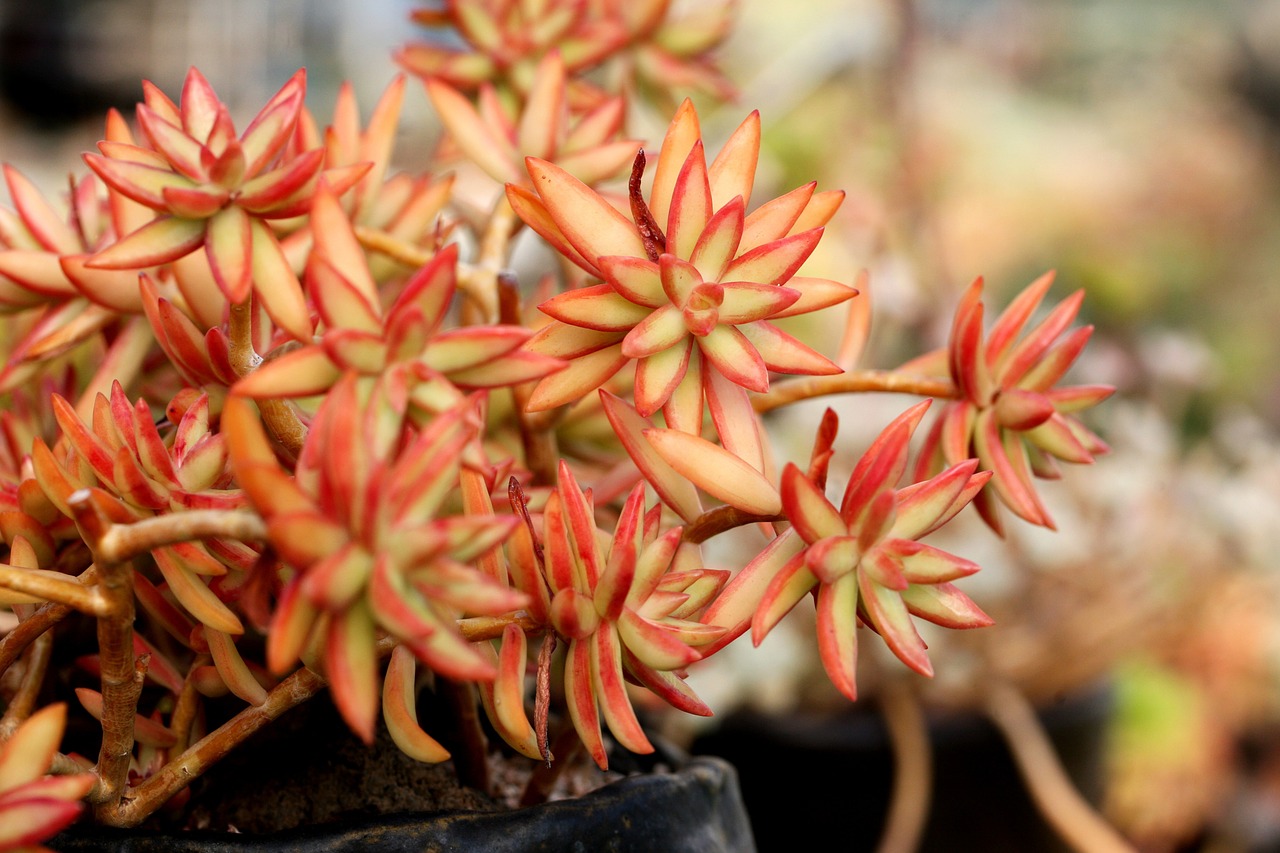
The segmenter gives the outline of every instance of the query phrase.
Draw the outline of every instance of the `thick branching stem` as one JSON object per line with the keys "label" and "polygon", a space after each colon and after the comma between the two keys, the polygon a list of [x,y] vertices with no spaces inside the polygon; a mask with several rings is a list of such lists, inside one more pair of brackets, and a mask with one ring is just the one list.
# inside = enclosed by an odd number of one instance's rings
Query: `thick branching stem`
{"label": "thick branching stem", "polygon": [[[107,825],[122,827],[136,826],[246,740],[291,709],[310,699],[329,685],[319,673],[304,667],[291,674],[270,690],[262,704],[248,707],[183,752],[139,785],[129,789],[125,798],[113,809],[99,811],[98,820]],[[376,647],[379,657],[387,656],[398,642],[394,638],[386,637],[379,640]]]}
{"label": "thick branching stem", "polygon": [[122,799],[134,743],[134,723],[148,658],[135,659],[133,646],[134,598],[134,570],[131,562],[103,560],[97,553],[97,545],[114,526],[98,504],[92,490],[82,489],[71,495],[68,501],[81,535],[93,554],[97,575],[96,589],[104,604],[97,616],[97,629],[103,708],[101,720],[102,740],[96,769],[98,780],[89,797],[97,815],[109,813]]}
{"label": "thick branching stem", "polygon": [[1067,775],[1031,704],[1024,695],[1008,683],[996,680],[983,693],[984,711],[993,722],[1008,745],[1035,804],[1047,821],[1067,844],[1081,853],[1134,853],[1135,849],[1089,804]]}
{"label": "thick branching stem", "polygon": [[0,743],[7,741],[17,729],[36,709],[39,694],[47,671],[52,649],[52,638],[47,632],[40,635],[29,648],[24,661],[24,668],[19,686],[10,700],[0,721]]}
{"label": "thick branching stem", "polygon": [[806,399],[837,394],[882,392],[951,399],[957,397],[958,392],[953,383],[948,380],[883,370],[855,370],[836,375],[804,377],[773,384],[769,392],[754,397],[752,403],[756,412],[763,413]]}
{"label": "thick branching stem", "polygon": [[[245,376],[257,369],[263,360],[254,348],[252,328],[252,309],[250,299],[240,303],[234,303],[230,305],[229,344],[229,355],[232,367],[238,376]],[[295,412],[286,401],[274,399],[263,399],[257,401],[265,427],[280,445],[295,459],[300,452],[306,436],[306,430]]]}
{"label": "thick branching stem", "polygon": [[134,570],[130,559],[101,554],[99,546],[115,527],[98,504],[92,491],[83,488],[71,495],[68,501],[81,535],[93,554],[97,575],[94,591],[102,604],[96,612],[102,701],[102,740],[96,769],[98,780],[88,797],[95,806],[95,814],[101,816],[114,810],[123,797],[134,744],[134,725],[148,660],[147,656],[135,659],[133,625],[135,615]]}
{"label": "thick branching stem", "polygon": [[170,720],[170,728],[176,739],[170,754],[180,754],[186,750],[189,745],[192,729],[200,707],[200,697],[196,687],[195,673],[201,667],[209,664],[212,658],[207,655],[199,655],[192,662],[177,698]]}
{"label": "thick branching stem", "polygon": [[[0,639],[0,675],[4,674],[14,661],[18,659],[30,644],[41,636],[53,626],[75,611],[70,606],[60,603],[49,603],[39,607],[34,613]],[[82,576],[82,580],[91,573],[96,577],[96,572],[91,569]]]}
{"label": "thick branching stem", "polygon": [[107,603],[98,589],[92,586],[86,586],[74,579],[55,572],[41,573],[33,570],[0,564],[0,588],[37,597],[46,601],[64,604],[73,609],[89,615],[100,616],[106,612]]}
{"label": "thick branching stem", "polygon": [[355,225],[354,230],[358,241],[365,249],[382,254],[401,264],[413,268],[418,268],[427,264],[434,257],[434,252],[398,238],[384,231],[362,225]]}
{"label": "thick branching stem", "polygon": [[132,563],[100,563],[98,564],[100,575],[99,588],[107,602],[107,610],[98,617],[97,628],[103,703],[102,740],[97,767],[98,781],[89,799],[96,804],[98,812],[111,811],[123,796],[134,743],[134,723],[147,663],[147,657],[135,659],[133,647],[133,623],[135,614]]}
{"label": "thick branching stem", "polygon": [[98,559],[110,562],[124,561],[163,546],[200,539],[219,538],[244,542],[265,540],[267,531],[265,522],[256,513],[240,510],[188,510],[183,512],[151,517],[128,524],[114,524],[106,529],[95,546]]}
{"label": "thick branching stem", "polygon": [[105,824],[121,827],[135,826],[206,771],[233,748],[291,709],[309,699],[327,686],[326,681],[312,670],[302,668],[283,680],[270,691],[262,705],[249,707],[187,749],[140,785],[129,790],[129,798],[112,809],[101,812],[97,817]]}
{"label": "thick branching stem", "polygon": [[[545,413],[526,411],[527,403],[537,383],[529,382],[511,387],[525,458],[525,465],[534,475],[535,482],[546,484],[554,483],[556,478],[558,452],[553,422],[548,422],[540,416]],[[502,323],[513,325],[522,325],[522,310],[517,280],[513,273],[504,271],[498,274],[497,281],[499,304],[499,318]]]}
{"label": "thick branching stem", "polygon": [[719,534],[748,524],[773,522],[785,519],[784,515],[759,515],[746,512],[732,506],[724,505],[705,512],[684,528],[682,535],[683,541],[695,544],[700,544]]}
{"label": "thick branching stem", "polygon": [[507,624],[517,624],[527,635],[541,630],[545,627],[523,612],[494,617],[472,617],[458,620],[457,626],[466,642],[476,642],[500,638]]}
{"label": "thick branching stem", "polygon": [[932,757],[927,721],[918,697],[905,682],[890,679],[881,694],[881,711],[887,727],[894,756],[894,772],[890,806],[883,834],[878,847],[879,853],[912,853],[918,848],[929,812],[932,783]]}
{"label": "thick branching stem", "polygon": [[521,224],[504,193],[499,197],[481,238],[477,263],[468,267],[459,267],[458,286],[479,310],[481,323],[493,323],[499,319],[499,277],[506,267],[511,239]]}
{"label": "thick branching stem", "polygon": [[446,702],[453,727],[453,735],[449,748],[459,782],[490,795],[490,777],[487,758],[487,740],[481,723],[476,690],[473,684],[437,676],[436,683],[437,694]]}
{"label": "thick branching stem", "polygon": [[[511,239],[522,225],[504,194],[498,199],[481,239],[478,258],[475,263],[458,263],[458,288],[469,297],[479,316],[469,318],[481,323],[494,323],[499,318],[499,276],[506,267]],[[434,258],[434,251],[422,248],[385,232],[365,226],[355,226],[355,235],[365,249],[385,255],[402,264],[415,268],[424,266]]]}

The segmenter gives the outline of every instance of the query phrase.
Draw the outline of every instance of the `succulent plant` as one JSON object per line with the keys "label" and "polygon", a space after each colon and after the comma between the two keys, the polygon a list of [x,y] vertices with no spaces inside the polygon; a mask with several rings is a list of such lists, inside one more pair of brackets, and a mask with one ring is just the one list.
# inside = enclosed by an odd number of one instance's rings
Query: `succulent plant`
{"label": "succulent plant", "polygon": [[[417,761],[440,762],[451,756],[416,716],[416,675],[472,685],[495,730],[517,753],[549,762],[556,729],[574,732],[597,765],[608,766],[602,723],[623,748],[652,751],[634,704],[645,691],[690,714],[712,713],[686,682],[687,671],[749,630],[757,643],[811,592],[816,599],[818,652],[834,685],[853,700],[860,628],[876,633],[911,670],[933,673],[911,616],[959,629],[992,621],[956,585],[978,566],[921,540],[974,503],[994,526],[997,499],[1034,524],[1051,524],[1028,479],[1053,474],[1052,458],[1089,463],[1107,447],[1074,417],[1110,389],[1056,385],[1088,340],[1088,327],[1067,332],[1081,301],[1073,296],[1019,341],[1051,280],[1045,277],[1016,299],[984,339],[979,285],[962,297],[949,347],[892,371],[854,370],[844,347],[783,331],[778,321],[862,299],[853,285],[804,273],[844,195],[812,184],[754,203],[763,119],[752,111],[711,158],[692,101],[679,104],[647,177],[645,151],[622,130],[633,82],[669,98],[687,89],[728,94],[711,52],[725,34],[731,3],[673,19],[665,2],[453,0],[416,17],[458,31],[466,47],[408,46],[399,60],[424,83],[448,135],[441,157],[477,167],[497,202],[484,222],[452,215],[452,180],[432,161],[421,174],[390,174],[391,148],[406,78],[394,80],[363,129],[350,88],[340,91],[332,125],[321,132],[304,104],[306,74],[297,72],[238,135],[209,81],[192,68],[176,102],[148,83],[133,128],[113,113],[86,174],[72,179],[66,217],[13,167],[4,167],[14,210],[0,210],[0,310],[4,310],[0,461],[0,594],[16,620],[0,641],[0,671],[9,670],[0,739],[0,847],[35,843],[74,819],[84,798],[102,824],[135,826],[279,714],[327,688],[352,731],[371,742],[380,713],[397,744]],[[829,465],[839,449],[834,413],[822,417],[806,460],[774,447],[770,411],[810,397],[888,390],[943,401],[915,464],[908,460],[928,399],[895,418],[857,461],[839,505],[826,498]],[[96,619],[97,648],[82,650],[80,689],[41,710],[55,625]],[[56,751],[66,713],[98,718],[102,742],[97,762]],[[536,285],[510,271],[515,236],[529,231],[559,258]],[[703,542],[763,530],[769,541],[739,566],[704,565]],[[206,731],[201,697],[229,696],[244,709]],[[622,74],[583,76],[603,64]],[[856,312],[846,338],[863,335]]]}

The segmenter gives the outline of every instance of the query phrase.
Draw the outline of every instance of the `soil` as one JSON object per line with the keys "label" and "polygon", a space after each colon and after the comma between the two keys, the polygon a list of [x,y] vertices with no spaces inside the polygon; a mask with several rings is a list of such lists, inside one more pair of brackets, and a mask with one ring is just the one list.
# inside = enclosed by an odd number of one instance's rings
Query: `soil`
{"label": "soil", "polygon": [[499,805],[479,791],[459,785],[450,762],[439,765],[420,764],[401,753],[381,725],[373,748],[368,748],[346,729],[324,696],[289,713],[237,749],[192,785],[191,806],[187,818],[187,828],[262,833],[345,819],[403,812],[457,809],[495,811]]}
{"label": "soil", "polygon": [[[223,760],[192,785],[191,806],[183,810],[186,818],[160,817],[154,824],[257,834],[339,821],[393,814],[459,810],[489,812],[515,808],[535,764],[527,758],[494,752],[490,757],[492,796],[459,783],[452,761],[436,765],[419,763],[400,752],[382,725],[371,748],[350,733],[324,696],[290,712]],[[622,777],[618,773],[602,773],[589,762],[576,761],[551,798],[575,796]]]}

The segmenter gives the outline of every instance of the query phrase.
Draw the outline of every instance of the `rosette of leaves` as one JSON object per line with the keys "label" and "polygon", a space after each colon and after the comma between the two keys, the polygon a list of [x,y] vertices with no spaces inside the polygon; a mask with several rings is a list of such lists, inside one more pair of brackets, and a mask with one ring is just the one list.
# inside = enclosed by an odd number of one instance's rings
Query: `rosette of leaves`
{"label": "rosette of leaves", "polygon": [[[202,394],[173,406],[168,414],[175,420],[165,435],[161,433],[145,400],[130,402],[118,382],[108,396],[96,395],[90,425],[83,422],[69,402],[55,394],[51,403],[62,437],[51,447],[37,436],[30,451],[33,475],[47,503],[58,514],[69,519],[77,517],[71,503],[73,494],[86,489],[98,511],[115,523],[126,524],[157,515],[201,509],[237,509],[247,502],[231,481],[225,437],[214,429],[208,396]],[[207,541],[181,542],[156,548],[151,552],[165,585],[159,590],[139,573],[136,579],[140,601],[167,626],[182,626],[181,620],[171,616],[172,607],[161,597],[164,590],[171,594],[187,613],[210,630],[237,635],[243,632],[243,624],[217,591],[229,596],[256,562],[259,553],[237,540],[214,538]],[[190,626],[174,628],[174,635],[186,642]],[[36,519],[48,515],[46,509],[37,509]]]}
{"label": "rosette of leaves", "polygon": [[991,488],[980,493],[974,502],[985,521],[997,532],[1003,531],[996,500],[1030,523],[1052,528],[1053,522],[1038,495],[1032,478],[1056,479],[1061,476],[1057,461],[1087,465],[1110,448],[1075,416],[1106,399],[1116,390],[1108,385],[1058,385],[1092,336],[1092,325],[1068,330],[1083,303],[1083,291],[1078,291],[1054,307],[1033,329],[1022,335],[1055,279],[1051,272],[1037,279],[1012,300],[984,337],[983,280],[978,279],[966,290],[955,312],[948,348],[905,364],[902,370],[950,374],[960,398],[945,403],[922,448],[917,475],[975,456],[992,475]]}
{"label": "rosette of leaves", "polygon": [[532,155],[555,163],[584,183],[591,186],[616,175],[630,162],[640,145],[637,140],[617,139],[625,117],[625,100],[620,96],[607,98],[589,109],[573,111],[569,102],[565,64],[559,50],[552,50],[538,63],[529,91],[515,112],[503,102],[490,84],[481,85],[477,106],[442,79],[428,77],[425,82],[429,97],[455,145],[472,162],[499,183],[527,181],[523,157]]}
{"label": "rosette of leaves", "polygon": [[394,372],[407,393],[415,419],[460,405],[466,390],[508,386],[538,379],[562,366],[559,359],[527,351],[523,346],[533,332],[517,325],[474,325],[443,329],[457,290],[457,248],[454,243],[442,249],[398,288],[391,289],[394,299],[387,308],[350,221],[334,194],[321,189],[310,212],[314,243],[307,265],[307,283],[323,326],[313,340],[263,365],[234,385],[235,393],[256,398],[306,397],[328,391],[346,371],[370,378]]}
{"label": "rosette of leaves", "polygon": [[[440,216],[452,193],[453,176],[390,171],[404,97],[406,79],[401,75],[393,79],[375,104],[367,122],[361,123],[359,106],[350,82],[341,84],[333,108],[333,122],[321,132],[310,112],[304,107],[286,149],[286,157],[300,155],[313,149],[323,148],[325,170],[356,168],[368,163],[368,171],[345,192],[339,194],[342,206],[353,224],[384,250],[368,259],[373,278],[381,283],[419,264],[405,259],[407,253],[429,252],[448,236],[451,229]],[[312,233],[304,216],[298,227],[282,239],[282,245],[297,270],[302,268],[312,243]]]}
{"label": "rosette of leaves", "polygon": [[[143,312],[135,273],[89,269],[85,264],[89,257],[150,217],[150,211],[111,189],[93,174],[70,178],[65,211],[48,199],[16,167],[3,166],[13,209],[0,208],[0,313],[25,315],[15,340],[8,342],[4,367],[0,372],[0,392],[9,393],[44,374],[46,366],[57,367],[59,358],[94,338],[110,340],[101,356],[101,375],[139,360],[149,343],[142,320],[120,321]],[[165,278],[189,290],[200,290],[201,272],[188,263]],[[106,120],[107,139],[131,142],[130,132],[119,114],[112,112]],[[213,286],[206,266],[203,272]]]}
{"label": "rosette of leaves", "polygon": [[[466,513],[449,500],[456,492],[467,446],[476,439],[482,422],[477,400],[468,400],[434,418],[420,432],[407,423],[408,390],[395,373],[376,380],[347,373],[329,392],[315,416],[294,472],[281,467],[250,402],[236,395],[229,399],[222,418],[236,478],[267,523],[269,545],[280,559],[282,590],[268,629],[267,666],[278,675],[294,668],[300,658],[315,662],[327,675],[337,707],[354,732],[371,742],[378,708],[378,635],[384,632],[434,671],[454,680],[492,680],[497,672],[492,661],[463,638],[455,623],[459,616],[502,614],[522,607],[526,596],[469,564],[502,542],[518,522],[516,517]],[[401,709],[383,709],[388,723],[402,727],[415,719]],[[412,691],[388,689],[400,702],[412,701]],[[403,668],[388,670],[404,681]]]}
{"label": "rosette of leaves", "polygon": [[715,598],[729,573],[683,564],[676,559],[683,528],[659,529],[661,506],[645,512],[643,483],[629,493],[611,537],[597,529],[591,499],[580,487],[566,463],[560,461],[558,486],[544,508],[545,589],[550,598],[534,611],[545,611],[551,628],[567,640],[564,683],[571,721],[590,754],[602,769],[608,766],[601,730],[601,717],[619,743],[637,754],[654,751],[637,720],[625,683],[628,678],[644,685],[676,707],[694,714],[710,715],[710,711],[678,674],[703,656],[698,649],[721,637],[723,629],[697,621],[702,610]]}
{"label": "rosette of leaves", "polygon": [[831,409],[824,416],[808,473],[789,463],[781,477],[781,505],[790,526],[742,570],[705,614],[706,622],[727,627],[723,643],[751,628],[753,642],[758,645],[777,623],[811,591],[816,591],[818,649],[825,669],[833,684],[851,700],[856,699],[857,628],[861,623],[880,634],[892,652],[910,668],[929,677],[933,672],[925,646],[910,619],[913,615],[952,629],[990,626],[990,618],[950,582],[977,572],[978,565],[917,540],[947,523],[972,500],[992,475],[977,471],[977,460],[966,460],[929,479],[900,488],[896,486],[907,469],[909,442],[930,401],[924,401],[903,413],[886,427],[855,465],[838,508],[825,497],[824,488],[838,421]]}
{"label": "rosette of leaves", "polygon": [[712,53],[728,33],[733,3],[723,2],[673,15],[670,0],[464,0],[447,0],[442,5],[414,11],[413,20],[428,27],[445,29],[461,37],[462,46],[439,39],[408,44],[395,55],[398,63],[417,76],[441,78],[459,89],[470,91],[486,81],[520,94],[530,92],[537,64],[551,50],[561,51],[567,68],[572,74],[573,101],[577,105],[597,105],[606,95],[586,78],[585,72],[609,62],[627,83],[639,82],[647,93],[669,97],[671,92],[701,91],[719,98],[730,98],[735,90],[715,65]]}
{"label": "rosette of leaves", "polygon": [[674,11],[672,0],[589,0],[599,11],[620,21],[628,36],[627,48],[620,57],[645,94],[662,103],[668,103],[673,92],[702,92],[722,100],[734,98],[736,86],[717,68],[713,53],[728,35],[733,24],[734,0],[694,4],[676,4]]}
{"label": "rosette of leaves", "polygon": [[748,393],[768,390],[770,373],[835,374],[841,368],[768,321],[814,311],[853,297],[856,290],[829,280],[797,276],[797,271],[817,245],[844,193],[815,193],[811,183],[747,212],[759,150],[759,117],[752,113],[708,166],[696,112],[687,100],[672,121],[662,145],[647,202],[640,191],[643,155],[637,158],[630,188],[631,218],[619,213],[607,200],[554,164],[530,157],[527,163],[534,189],[508,183],[507,196],[518,215],[562,254],[603,283],[570,290],[538,305],[553,320],[528,344],[531,350],[571,361],[568,367],[539,381],[526,406],[535,412],[577,401],[635,361],[634,401],[642,418],[661,410],[668,428],[697,439],[707,410],[725,448],[760,472],[764,469],[760,430]]}
{"label": "rosette of leaves", "polygon": [[100,154],[85,154],[85,161],[111,188],[156,212],[152,220],[92,257],[87,266],[103,269],[135,270],[176,260],[203,248],[217,285],[230,303],[241,304],[254,292],[275,323],[295,338],[306,340],[312,329],[302,290],[268,221],[305,214],[321,178],[338,193],[347,190],[369,169],[369,163],[325,170],[322,148],[283,156],[293,134],[305,94],[305,74],[300,70],[268,102],[239,137],[227,110],[205,78],[194,68],[188,72],[179,107],[154,86],[145,86],[145,101],[137,106],[137,121],[150,147],[107,140],[99,144]]}
{"label": "rosette of leaves", "polygon": [[544,56],[553,49],[559,52],[568,71],[574,74],[578,101],[598,101],[601,92],[578,75],[599,63],[626,43],[626,34],[614,19],[589,13],[585,3],[580,0],[482,0],[475,2],[448,0],[440,7],[415,10],[413,20],[433,28],[447,28],[462,38],[463,45],[457,46],[436,41],[407,44],[394,57],[407,70],[419,76],[438,78],[461,90],[471,91],[487,81],[519,94],[531,90],[536,68]]}
{"label": "rosette of leaves", "polygon": [[39,317],[10,348],[0,378],[0,391],[10,391],[37,374],[41,364],[64,353],[116,319],[117,313],[86,298],[64,270],[60,259],[91,251],[113,235],[105,209],[103,184],[93,175],[71,180],[69,209],[64,216],[13,166],[4,165],[4,175],[14,209],[0,208],[0,311],[11,314],[40,308]]}

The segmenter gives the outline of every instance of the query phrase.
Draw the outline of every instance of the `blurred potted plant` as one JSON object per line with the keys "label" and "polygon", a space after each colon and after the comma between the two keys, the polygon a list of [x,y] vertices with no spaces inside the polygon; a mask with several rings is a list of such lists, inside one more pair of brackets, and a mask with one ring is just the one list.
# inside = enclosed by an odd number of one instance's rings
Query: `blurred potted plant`
{"label": "blurred potted plant", "polygon": [[[1074,416],[1108,396],[1109,387],[1059,385],[1091,330],[1073,329],[1080,293],[1032,323],[1053,279],[1038,279],[986,331],[980,282],[964,294],[947,348],[892,371],[855,369],[867,318],[852,285],[800,274],[844,196],[808,184],[765,202],[752,202],[762,121],[752,112],[711,156],[691,101],[680,103],[648,170],[641,142],[620,137],[629,92],[729,91],[708,56],[729,26],[727,5],[675,19],[665,3],[451,2],[416,17],[460,36],[460,46],[410,45],[398,59],[423,80],[448,137],[423,174],[389,174],[404,80],[393,81],[363,128],[348,88],[323,133],[304,105],[305,75],[299,71],[239,133],[210,83],[193,68],[176,102],[148,83],[132,127],[116,112],[60,213],[15,167],[4,167],[13,207],[0,215],[0,302],[5,308],[0,517],[7,554],[0,585],[15,617],[0,643],[6,705],[0,725],[0,847],[33,844],[68,825],[85,802],[98,825],[133,828],[186,797],[191,783],[287,712],[326,688],[347,727],[368,745],[383,722],[398,748],[420,763],[452,761],[460,779],[490,788],[486,738],[543,766],[515,800],[534,800],[578,750],[605,770],[612,742],[635,754],[656,750],[633,703],[646,694],[693,715],[712,713],[684,681],[687,669],[749,631],[757,643],[812,593],[821,663],[838,692],[854,700],[860,628],[870,628],[910,670],[933,673],[913,616],[954,629],[992,622],[955,584],[978,565],[921,540],[973,503],[994,527],[1002,504],[1031,524],[1049,524],[1031,477],[1107,450]],[[826,496],[839,423],[828,409],[801,457],[776,459],[766,413],[806,399],[875,391],[925,398],[890,420],[853,467],[838,502]],[[845,339],[827,357],[774,322],[848,305]],[[741,566],[705,566],[703,543],[763,529],[769,544]],[[521,284],[511,269],[516,236],[527,230],[559,257],[542,278]],[[57,748],[65,714],[98,721],[97,760]],[[422,726],[416,703],[424,682],[447,710],[448,749]],[[722,765],[701,764],[727,805],[737,803]],[[909,452],[933,398],[943,400],[913,464]],[[724,849],[751,845],[741,829],[726,831]],[[631,168],[620,194],[596,189]],[[654,806],[631,822],[644,834],[656,819]]]}

